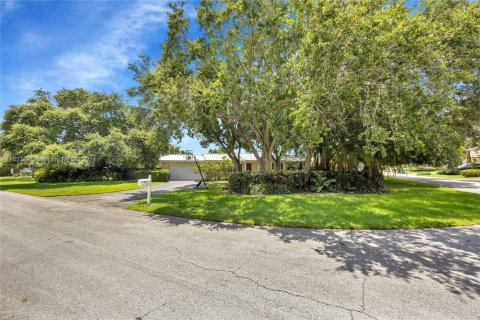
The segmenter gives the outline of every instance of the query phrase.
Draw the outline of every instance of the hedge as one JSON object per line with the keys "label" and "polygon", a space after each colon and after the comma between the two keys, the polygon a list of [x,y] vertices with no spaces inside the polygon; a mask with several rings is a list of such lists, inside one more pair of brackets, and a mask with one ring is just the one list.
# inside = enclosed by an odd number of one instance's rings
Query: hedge
{"label": "hedge", "polygon": [[149,175],[152,175],[152,181],[157,182],[168,182],[170,177],[169,170],[164,169],[160,169],[158,170],[139,170],[135,171],[133,175],[133,179],[139,179],[148,178]]}
{"label": "hedge", "polygon": [[465,177],[480,177],[480,169],[466,169],[461,171],[461,175]]}
{"label": "hedge", "polygon": [[169,181],[169,171],[164,169],[156,170],[145,170],[123,169],[104,169],[104,170],[88,168],[84,169],[67,168],[61,169],[47,169],[43,168],[35,171],[34,177],[37,182],[74,182],[97,181],[110,181],[133,180],[146,178],[151,174],[153,182],[165,182]]}
{"label": "hedge", "polygon": [[50,169],[42,168],[35,171],[34,175],[36,182],[75,182],[98,181],[115,181],[122,180],[123,175],[121,171],[112,170],[84,169],[67,168],[61,169]]}
{"label": "hedge", "polygon": [[448,175],[456,175],[460,174],[460,170],[456,168],[446,168],[448,169],[444,169],[437,171],[437,174]]}
{"label": "hedge", "polygon": [[228,185],[230,192],[240,194],[277,194],[307,192],[346,192],[373,193],[384,192],[383,182],[376,182],[367,178],[362,172],[321,171],[313,171],[309,172],[297,171],[281,171],[273,173],[256,173],[248,172],[234,173],[230,176]]}

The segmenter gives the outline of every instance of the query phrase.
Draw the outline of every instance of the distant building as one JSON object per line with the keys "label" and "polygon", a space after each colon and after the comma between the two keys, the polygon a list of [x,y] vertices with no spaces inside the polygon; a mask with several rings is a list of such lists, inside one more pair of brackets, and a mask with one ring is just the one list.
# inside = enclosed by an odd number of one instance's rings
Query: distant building
{"label": "distant building", "polygon": [[466,158],[466,163],[475,163],[480,162],[480,148],[470,148],[465,151],[467,151]]}
{"label": "distant building", "polygon": [[[163,169],[168,169],[170,172],[170,180],[200,180],[200,175],[194,171],[195,166],[195,161],[192,155],[184,154],[168,154],[160,157],[160,167]],[[250,153],[241,153],[240,157],[243,167],[243,171],[258,171],[258,162],[254,155]],[[279,170],[286,170],[292,167],[301,168],[304,161],[303,158],[292,156],[282,157]],[[196,156],[197,160],[200,164],[205,161],[221,161],[230,158],[225,154],[220,154],[209,153]],[[272,162],[272,168],[275,169],[275,164]]]}

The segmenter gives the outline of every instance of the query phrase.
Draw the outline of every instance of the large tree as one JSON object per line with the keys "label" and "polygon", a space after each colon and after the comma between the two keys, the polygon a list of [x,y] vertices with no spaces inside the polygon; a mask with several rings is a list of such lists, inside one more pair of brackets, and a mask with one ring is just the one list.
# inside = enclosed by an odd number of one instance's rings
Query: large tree
{"label": "large tree", "polygon": [[306,156],[305,169],[309,171],[312,157],[318,169],[357,170],[363,162],[367,175],[374,180],[381,179],[381,165],[426,160],[437,163],[454,162],[461,145],[478,137],[479,29],[479,2],[462,1],[422,1],[414,7],[403,1],[343,1],[321,0],[264,1],[202,0],[198,6],[196,22],[201,31],[195,35],[189,34],[189,21],[184,17],[183,2],[170,5],[167,39],[160,60],[152,64],[145,57],[135,71],[140,84],[136,92],[179,135],[187,131],[205,143],[214,143],[226,151],[234,163],[240,147],[253,152],[257,158],[260,170],[271,171],[273,158],[277,162],[283,153],[300,152]]}
{"label": "large tree", "polygon": [[[6,110],[1,127],[2,131],[1,144],[2,151],[10,156],[8,165],[22,167],[28,166],[32,168],[47,167],[53,169],[67,168],[87,168],[101,169],[108,167],[117,169],[133,167],[153,168],[158,162],[159,156],[169,149],[169,136],[163,133],[163,128],[155,119],[152,110],[127,104],[118,94],[109,94],[97,92],[90,92],[83,89],[61,89],[53,97],[47,92],[39,90],[24,104],[12,106]],[[89,162],[82,160],[88,158],[93,160]]]}
{"label": "large tree", "polygon": [[460,104],[456,91],[468,88],[468,82],[478,78],[478,56],[479,52],[478,5],[464,1],[443,1],[424,3],[414,10],[401,1],[372,1],[364,2],[312,0],[296,2],[296,27],[302,35],[302,42],[295,58],[295,65],[300,110],[304,109],[316,116],[306,118],[301,111],[296,121],[309,123],[315,118],[317,123],[311,126],[312,130],[327,130],[319,150],[329,150],[330,154],[324,155],[336,162],[337,169],[342,169],[352,160],[359,160],[365,163],[367,171],[374,180],[380,177],[380,163],[421,153],[426,149],[444,159],[464,142],[465,136],[458,127],[460,121],[465,127],[471,127],[471,121],[462,121],[469,109]]}

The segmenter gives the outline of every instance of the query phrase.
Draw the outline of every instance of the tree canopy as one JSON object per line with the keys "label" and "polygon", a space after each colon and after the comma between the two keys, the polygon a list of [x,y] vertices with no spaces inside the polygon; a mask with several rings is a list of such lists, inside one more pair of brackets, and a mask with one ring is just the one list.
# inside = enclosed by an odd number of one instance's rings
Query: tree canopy
{"label": "tree canopy", "polygon": [[47,91],[39,90],[24,104],[11,106],[6,110],[2,126],[1,147],[4,153],[8,153],[8,157],[3,156],[3,161],[12,166],[38,168],[63,169],[101,169],[118,170],[124,168],[153,168],[157,163],[160,155],[169,149],[169,136],[163,130],[150,109],[133,106],[124,102],[120,95],[86,91],[82,89],[61,89],[53,97]]}
{"label": "tree canopy", "polygon": [[454,162],[458,157],[458,151],[468,140],[472,143],[478,139],[479,111],[478,97],[480,41],[480,6],[478,2],[462,1],[422,1],[412,7],[405,1],[266,0],[244,1],[222,0],[202,0],[198,6],[196,21],[202,32],[195,34],[189,33],[189,20],[185,15],[183,2],[171,3],[168,18],[168,34],[160,59],[135,74],[140,86],[136,92],[177,130],[186,130],[206,143],[214,143],[236,161],[235,150],[245,149],[255,153],[262,171],[271,171],[271,161],[286,153],[299,153],[306,156],[305,168],[309,170],[312,157],[317,168],[324,169],[355,170],[361,161],[372,178],[378,178],[380,165],[422,161],[439,163]]}

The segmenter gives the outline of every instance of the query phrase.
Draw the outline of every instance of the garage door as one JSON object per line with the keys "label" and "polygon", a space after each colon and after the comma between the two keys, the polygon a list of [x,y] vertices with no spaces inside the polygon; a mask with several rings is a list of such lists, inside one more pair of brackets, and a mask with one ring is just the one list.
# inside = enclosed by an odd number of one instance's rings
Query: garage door
{"label": "garage door", "polygon": [[175,181],[186,181],[198,180],[201,179],[201,178],[199,174],[194,173],[193,168],[193,166],[187,166],[171,165],[169,166],[170,174],[170,180]]}

